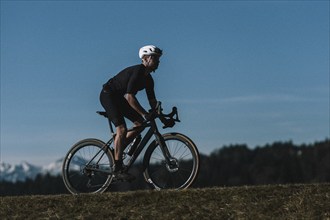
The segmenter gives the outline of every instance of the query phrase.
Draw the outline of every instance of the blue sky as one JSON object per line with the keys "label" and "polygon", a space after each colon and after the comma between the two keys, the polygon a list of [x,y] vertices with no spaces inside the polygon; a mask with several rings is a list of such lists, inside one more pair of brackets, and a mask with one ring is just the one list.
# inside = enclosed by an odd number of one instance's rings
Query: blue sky
{"label": "blue sky", "polygon": [[[106,120],[96,115],[95,111],[102,110],[98,97],[102,84],[123,68],[140,63],[137,49],[147,44],[154,44],[165,50],[159,68],[154,75],[157,98],[162,101],[165,110],[169,111],[173,105],[178,107],[182,122],[172,129],[161,132],[176,131],[185,133],[195,141],[201,152],[207,154],[225,145],[240,143],[246,143],[251,148],[273,142],[291,140],[295,143],[311,143],[329,137],[329,1],[319,1],[154,1],[1,1],[1,162],[18,163],[23,160],[42,165],[63,157],[72,144],[81,139],[91,137],[107,140],[109,133]],[[140,92],[137,97],[143,105],[148,106],[144,92]]]}

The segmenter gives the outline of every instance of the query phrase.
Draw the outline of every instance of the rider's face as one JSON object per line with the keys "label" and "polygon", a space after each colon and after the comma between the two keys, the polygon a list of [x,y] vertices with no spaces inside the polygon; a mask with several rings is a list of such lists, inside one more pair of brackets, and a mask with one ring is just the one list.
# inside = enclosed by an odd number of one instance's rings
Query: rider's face
{"label": "rider's face", "polygon": [[160,57],[155,55],[151,55],[153,56],[150,56],[149,61],[149,66],[153,71],[157,69],[159,65],[160,61],[159,60]]}

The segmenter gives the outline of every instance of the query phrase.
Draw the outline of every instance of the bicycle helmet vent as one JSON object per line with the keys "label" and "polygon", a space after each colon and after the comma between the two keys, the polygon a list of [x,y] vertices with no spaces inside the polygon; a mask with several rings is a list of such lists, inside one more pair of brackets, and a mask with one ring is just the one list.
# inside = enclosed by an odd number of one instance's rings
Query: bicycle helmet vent
{"label": "bicycle helmet vent", "polygon": [[139,51],[139,56],[141,60],[144,56],[149,55],[157,55],[161,56],[162,54],[162,50],[159,48],[153,45],[149,45],[142,47]]}

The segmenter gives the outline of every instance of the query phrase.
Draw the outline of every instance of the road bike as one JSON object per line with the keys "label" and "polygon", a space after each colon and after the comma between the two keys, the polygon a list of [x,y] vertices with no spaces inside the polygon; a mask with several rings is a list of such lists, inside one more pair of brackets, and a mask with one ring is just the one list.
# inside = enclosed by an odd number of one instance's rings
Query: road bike
{"label": "road bike", "polygon": [[[134,127],[127,130],[130,131],[137,129],[141,130],[149,127],[149,129],[143,136],[133,152],[127,147],[124,152],[123,158],[129,157],[123,165],[128,172],[147,144],[150,143],[145,152],[143,159],[143,168],[142,170],[144,178],[148,185],[157,190],[166,189],[185,189],[192,185],[198,174],[200,163],[200,158],[198,150],[196,146],[190,138],[183,134],[171,132],[162,135],[159,131],[157,126],[156,119],[160,119],[164,125],[163,128],[173,127],[179,120],[177,108],[173,107],[171,113],[167,114],[162,113],[161,103],[159,102],[154,110],[150,112],[152,116],[149,120],[144,121],[141,127]],[[112,137],[107,143],[97,139],[84,139],[73,145],[65,157],[62,168],[63,180],[66,187],[72,194],[89,193],[101,193],[108,189],[112,183],[118,182],[113,174],[114,168],[114,140],[115,134],[111,125]],[[106,112],[96,112],[101,115],[107,117]]]}

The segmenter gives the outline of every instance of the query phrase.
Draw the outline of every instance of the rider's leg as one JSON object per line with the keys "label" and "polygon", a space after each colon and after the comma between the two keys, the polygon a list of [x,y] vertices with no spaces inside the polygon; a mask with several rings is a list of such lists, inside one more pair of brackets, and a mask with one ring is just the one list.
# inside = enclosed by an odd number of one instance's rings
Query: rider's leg
{"label": "rider's leg", "polygon": [[142,125],[142,123],[138,121],[135,121],[134,124],[134,126],[133,126],[135,129],[131,131],[127,132],[126,141],[127,145],[125,145],[125,147],[124,150],[128,144],[132,142],[137,135],[142,132],[143,128],[141,127]]}
{"label": "rider's leg", "polygon": [[115,170],[118,171],[121,169],[122,169],[122,158],[123,152],[126,146],[126,141],[127,129],[125,124],[122,124],[116,127],[116,134],[114,143],[115,149]]}
{"label": "rider's leg", "polygon": [[144,120],[142,116],[128,104],[127,100],[126,103],[126,107],[123,112],[124,116],[132,122],[134,123],[134,126],[132,127],[136,128],[132,130],[127,133],[127,145],[132,142],[137,135],[142,132],[143,128],[141,127]]}
{"label": "rider's leg", "polygon": [[132,181],[136,178],[134,176],[128,173],[123,168],[123,159],[122,157],[124,148],[126,147],[126,141],[127,129],[125,123],[124,124],[120,124],[120,125],[116,127],[116,135],[114,144],[115,146],[115,165],[114,174],[116,179],[121,180]]}
{"label": "rider's leg", "polygon": [[[115,147],[115,160],[119,160],[122,158],[123,152],[127,146],[127,145],[131,143],[134,139],[143,129],[144,128],[138,128],[142,126],[142,123],[135,121],[133,126],[135,129],[131,131],[127,132],[127,129],[125,124],[120,125],[116,127],[116,134],[114,143]],[[126,134],[126,138],[123,137],[125,137],[124,135]]]}

